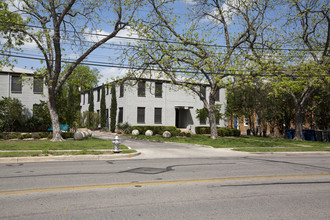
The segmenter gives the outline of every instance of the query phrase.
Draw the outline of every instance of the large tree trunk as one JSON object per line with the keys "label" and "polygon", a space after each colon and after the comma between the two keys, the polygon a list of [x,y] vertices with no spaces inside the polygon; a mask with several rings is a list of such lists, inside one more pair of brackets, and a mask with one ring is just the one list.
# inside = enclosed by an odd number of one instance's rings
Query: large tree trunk
{"label": "large tree trunk", "polygon": [[210,138],[213,139],[218,139],[217,124],[216,125],[215,108],[215,101],[210,99],[208,112],[210,127]]}
{"label": "large tree trunk", "polygon": [[296,106],[295,109],[295,135],[294,139],[297,140],[303,140],[303,136],[302,127],[304,122],[305,114],[303,108],[299,107],[301,106]]}
{"label": "large tree trunk", "polygon": [[53,131],[53,138],[50,140],[53,142],[63,141],[64,140],[61,135],[59,119],[56,102],[56,96],[50,88],[48,91],[49,92],[48,99],[48,106],[52,123]]}

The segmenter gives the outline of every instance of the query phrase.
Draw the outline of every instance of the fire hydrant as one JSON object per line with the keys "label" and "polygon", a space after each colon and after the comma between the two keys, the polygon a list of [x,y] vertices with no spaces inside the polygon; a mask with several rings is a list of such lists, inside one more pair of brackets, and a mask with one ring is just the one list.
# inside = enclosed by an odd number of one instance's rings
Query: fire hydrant
{"label": "fire hydrant", "polygon": [[113,152],[116,153],[120,153],[121,151],[120,152],[119,147],[120,141],[118,136],[115,136],[114,140],[111,142],[114,144],[114,148]]}

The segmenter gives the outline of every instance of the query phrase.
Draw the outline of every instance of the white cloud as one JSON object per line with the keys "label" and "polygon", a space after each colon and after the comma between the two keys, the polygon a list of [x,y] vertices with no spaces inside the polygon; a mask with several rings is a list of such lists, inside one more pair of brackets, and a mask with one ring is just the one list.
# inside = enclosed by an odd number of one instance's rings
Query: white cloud
{"label": "white cloud", "polygon": [[[138,35],[134,31],[129,28],[127,28],[122,30],[116,35],[119,37],[115,37],[109,40],[108,42],[113,43],[119,43],[123,44],[125,43],[134,41],[134,39],[128,39],[131,38],[138,38]],[[97,30],[99,31],[93,30],[92,32],[89,28],[87,29],[86,30],[86,34],[84,35],[85,39],[89,41],[96,42],[101,40],[105,37],[111,33],[104,30]],[[121,37],[126,37],[124,38],[119,38]]]}
{"label": "white cloud", "polygon": [[192,5],[194,5],[198,3],[194,0],[183,0],[181,1],[187,4]]}
{"label": "white cloud", "polygon": [[102,75],[101,79],[99,80],[99,84],[110,82],[116,79],[117,78],[121,78],[125,76],[128,71],[128,69],[122,69],[110,67],[109,68],[105,68],[101,70],[100,71],[100,75]]}

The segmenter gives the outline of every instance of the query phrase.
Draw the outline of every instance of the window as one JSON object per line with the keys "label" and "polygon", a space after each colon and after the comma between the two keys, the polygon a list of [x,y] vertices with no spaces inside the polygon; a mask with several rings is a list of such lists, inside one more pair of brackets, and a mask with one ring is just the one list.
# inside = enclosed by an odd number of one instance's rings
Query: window
{"label": "window", "polygon": [[200,91],[202,95],[202,97],[203,95],[205,99],[206,95],[206,88],[202,86],[200,87]]}
{"label": "window", "polygon": [[97,92],[97,102],[101,101],[100,100],[100,89],[98,89]]}
{"label": "window", "polygon": [[20,81],[20,76],[16,75],[13,75],[12,78],[11,87],[11,91],[13,92],[17,92],[21,93],[22,91],[22,83]]}
{"label": "window", "polygon": [[244,126],[248,126],[249,122],[248,118],[244,117]]}
{"label": "window", "polygon": [[123,97],[124,95],[124,86],[122,83],[120,86],[120,96],[118,97]]}
{"label": "window", "polygon": [[162,108],[155,108],[154,115],[154,123],[157,124],[161,124],[162,122]]}
{"label": "window", "polygon": [[138,107],[137,110],[137,123],[145,123],[145,107]]}
{"label": "window", "polygon": [[106,95],[109,95],[109,88],[110,87],[106,86]]}
{"label": "window", "polygon": [[215,101],[220,101],[219,90],[218,88],[215,95]]}
{"label": "window", "polygon": [[83,106],[85,103],[85,92],[83,95]]}
{"label": "window", "polygon": [[123,107],[121,107],[119,108],[118,119],[118,123],[123,123]]}
{"label": "window", "polygon": [[43,93],[43,78],[41,77],[34,77],[33,86],[33,92],[36,93]]}
{"label": "window", "polygon": [[204,118],[200,118],[200,125],[205,125],[206,123],[206,117]]}
{"label": "window", "polygon": [[145,97],[146,95],[145,96],[146,82],[144,81],[140,81],[142,82],[138,82],[138,97]]}
{"label": "window", "polygon": [[156,82],[155,85],[155,97],[160,98],[162,98],[162,83]]}

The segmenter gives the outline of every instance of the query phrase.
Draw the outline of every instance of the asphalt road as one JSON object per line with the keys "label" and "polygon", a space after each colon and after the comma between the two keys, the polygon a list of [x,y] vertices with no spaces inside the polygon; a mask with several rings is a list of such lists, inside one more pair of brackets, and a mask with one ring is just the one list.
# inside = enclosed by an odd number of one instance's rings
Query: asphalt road
{"label": "asphalt road", "polygon": [[328,155],[308,156],[248,156],[235,157],[167,158],[118,160],[32,163],[12,164],[0,164],[0,219],[326,219],[330,219],[330,159]]}

